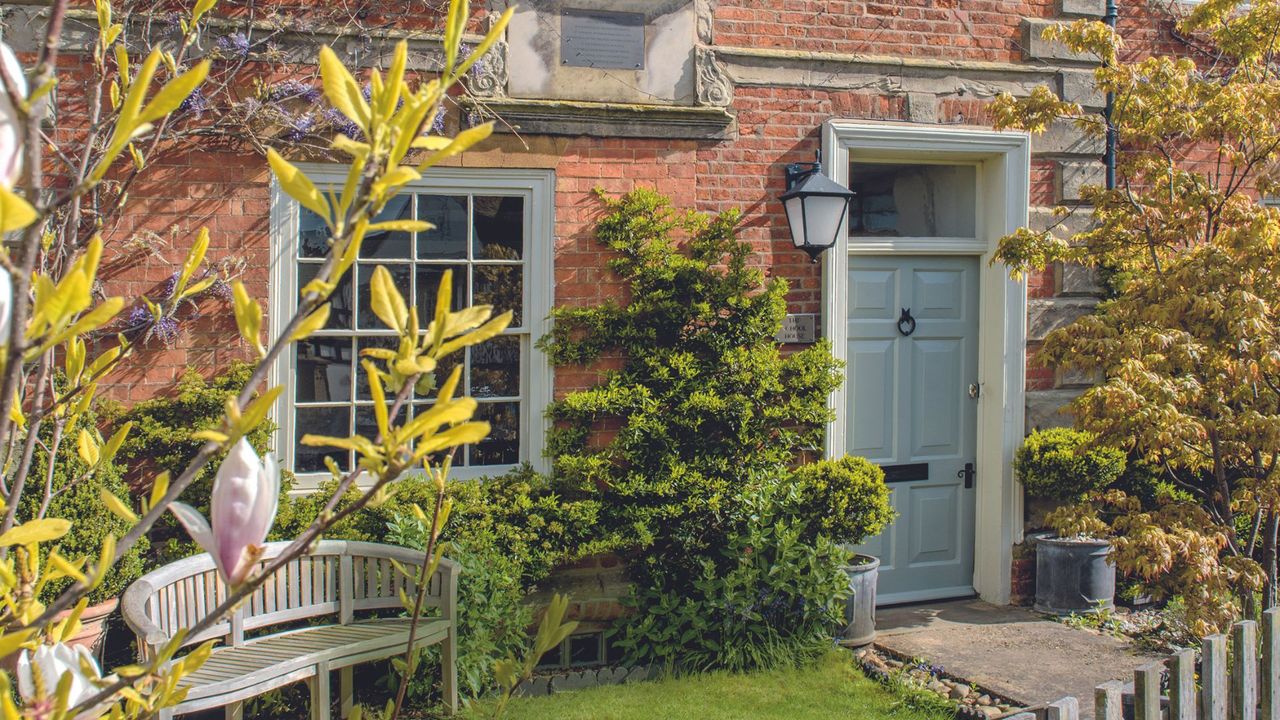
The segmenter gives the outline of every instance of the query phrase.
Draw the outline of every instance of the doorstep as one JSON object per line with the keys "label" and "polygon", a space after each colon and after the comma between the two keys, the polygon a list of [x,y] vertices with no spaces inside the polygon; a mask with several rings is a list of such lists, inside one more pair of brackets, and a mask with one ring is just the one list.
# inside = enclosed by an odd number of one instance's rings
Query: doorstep
{"label": "doorstep", "polygon": [[1103,681],[1131,679],[1133,670],[1159,656],[1137,652],[1129,642],[1089,630],[1072,628],[1019,607],[998,606],[974,599],[920,604],[877,609],[877,645],[898,656],[925,659],[944,668],[948,675],[974,683],[1028,707],[1072,696],[1080,700],[1082,719],[1093,718],[1094,688]]}

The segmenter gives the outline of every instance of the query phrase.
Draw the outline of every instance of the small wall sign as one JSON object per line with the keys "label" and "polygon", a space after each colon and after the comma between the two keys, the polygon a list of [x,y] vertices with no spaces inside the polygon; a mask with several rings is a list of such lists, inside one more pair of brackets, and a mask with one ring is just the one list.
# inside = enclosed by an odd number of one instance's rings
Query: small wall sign
{"label": "small wall sign", "polygon": [[561,63],[568,66],[608,69],[643,69],[645,45],[645,17],[643,13],[633,13],[593,10],[565,9],[561,17]]}
{"label": "small wall sign", "polygon": [[785,344],[811,344],[816,342],[816,314],[787,314],[784,319],[781,328],[776,336],[777,342]]}

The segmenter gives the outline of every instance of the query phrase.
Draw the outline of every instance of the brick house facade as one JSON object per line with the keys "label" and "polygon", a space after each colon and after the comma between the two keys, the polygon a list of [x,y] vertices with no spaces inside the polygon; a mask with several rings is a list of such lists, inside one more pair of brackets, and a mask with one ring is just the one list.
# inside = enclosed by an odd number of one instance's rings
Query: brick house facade
{"label": "brick house facade", "polygon": [[[1046,24],[1103,15],[1104,0],[617,0],[526,0],[501,42],[472,76],[446,122],[454,129],[479,112],[500,117],[499,134],[425,181],[400,209],[454,228],[447,248],[408,238],[387,237],[368,264],[391,263],[417,295],[425,295],[443,266],[469,272],[473,301],[507,297],[517,285],[524,320],[502,350],[469,364],[469,380],[505,436],[475,453],[474,472],[540,458],[542,408],[550,398],[592,384],[603,367],[550,370],[533,345],[551,305],[591,304],[623,294],[591,232],[600,207],[593,194],[651,186],[681,206],[712,212],[736,206],[744,211],[741,237],[752,243],[758,264],[790,283],[790,313],[816,316],[818,334],[849,341],[834,299],[847,299],[847,279],[865,250],[814,264],[793,246],[781,203],[785,164],[808,161],[825,148],[826,171],[850,184],[850,162],[911,168],[939,162],[973,166],[976,200],[967,244],[943,245],[942,255],[976,257],[984,285],[1005,300],[975,321],[992,353],[978,362],[979,411],[976,518],[960,524],[977,592],[996,602],[1008,601],[1010,546],[1021,537],[1021,505],[1007,462],[1024,429],[1063,421],[1056,411],[1088,378],[1063,377],[1025,362],[1047,331],[1090,309],[1097,289],[1089,273],[1063,268],[1013,284],[982,257],[1002,227],[1053,225],[1051,206],[1077,202],[1081,184],[1101,182],[1101,142],[1064,123],[1035,138],[990,132],[985,107],[998,92],[1023,95],[1042,84],[1092,109],[1104,103],[1091,84],[1091,62],[1039,37]],[[249,147],[224,142],[161,157],[131,192],[131,211],[118,226],[107,228],[115,253],[106,264],[108,292],[136,298],[164,284],[199,226],[210,227],[213,254],[243,259],[243,280],[277,319],[307,271],[307,217],[273,188],[264,158]],[[320,460],[292,447],[295,433],[363,421],[359,380],[334,369],[377,336],[362,331],[358,276],[345,323],[307,357],[280,364],[275,380],[291,386],[279,408],[277,451],[302,476]],[[169,348],[154,343],[145,350],[144,374],[117,378],[113,394],[130,402],[165,393],[187,368],[215,368],[247,355],[224,308],[211,301]],[[333,31],[333,45],[353,64],[368,66],[397,38],[408,37],[418,70],[430,71],[439,40],[431,32],[436,15],[407,4],[393,22],[355,39]],[[1170,42],[1164,13],[1123,2],[1120,26],[1130,52],[1146,52]],[[21,51],[41,7],[5,2],[6,37]],[[315,76],[314,65],[263,62],[254,75],[271,80]],[[85,55],[67,54],[61,95],[74,98]],[[928,257],[931,247],[890,242],[877,257]],[[473,32],[482,32],[493,8],[476,1]],[[284,53],[290,58],[314,57],[315,33],[291,40],[311,53]],[[838,432],[844,437],[850,398],[840,397]],[[309,170],[324,175],[324,158],[307,157]],[[1061,224],[1064,232],[1085,222],[1081,211]],[[852,449],[833,440],[832,452]]]}

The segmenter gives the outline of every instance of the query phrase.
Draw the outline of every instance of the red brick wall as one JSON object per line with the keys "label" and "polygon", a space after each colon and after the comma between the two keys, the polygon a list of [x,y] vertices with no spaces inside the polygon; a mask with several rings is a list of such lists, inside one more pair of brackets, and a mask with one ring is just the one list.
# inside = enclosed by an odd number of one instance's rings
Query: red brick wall
{"label": "red brick wall", "polygon": [[821,52],[874,54],[904,57],[921,57],[1020,62],[1021,17],[1053,17],[1055,10],[1053,0],[876,0],[852,1],[790,0],[785,2],[761,3],[756,0],[721,0],[716,11],[716,40],[717,44]]}
{"label": "red brick wall", "polygon": [[[575,138],[546,139],[539,150],[526,152],[507,137],[461,159],[461,164],[554,168],[556,175],[555,298],[560,304],[589,304],[620,295],[622,288],[604,267],[606,256],[593,237],[592,224],[601,209],[592,190],[620,193],[644,184],[671,196],[677,205],[711,212],[736,207],[744,209],[742,237],[752,243],[758,261],[770,274],[788,279],[793,312],[820,311],[819,268],[792,247],[778,195],[783,191],[785,163],[812,160],[822,121],[832,117],[895,121],[906,120],[904,97],[842,90],[737,87],[734,104],[739,137],[724,141]],[[263,158],[243,147],[177,153],[157,161],[130,193],[131,208],[120,224],[106,229],[114,249],[105,267],[105,291],[132,298],[155,290],[166,280],[200,226],[210,227],[212,258],[234,255],[246,261],[245,281],[252,294],[267,299],[269,179]],[[815,51],[1014,62],[1021,60],[1021,18],[1054,16],[1054,1],[950,0],[886,0],[882,2],[850,2],[721,0],[715,15],[716,44]],[[111,392],[132,402],[165,391],[186,368],[213,368],[246,354],[223,302],[207,301],[201,308],[202,317],[185,323],[183,335],[176,348],[151,347],[142,352],[134,374],[119,377]],[[983,124],[986,120],[983,100],[944,97],[939,106],[939,121]],[[1031,204],[1048,205],[1055,201],[1053,162],[1037,159],[1032,166]],[[557,372],[558,392],[593,383],[600,368],[566,369]],[[1134,22],[1130,29],[1150,46],[1166,36],[1153,22]],[[1053,277],[1047,274],[1030,278],[1032,295],[1052,295]],[[1053,381],[1032,371],[1027,383],[1036,388]],[[313,77],[315,68],[304,68],[300,74]]]}

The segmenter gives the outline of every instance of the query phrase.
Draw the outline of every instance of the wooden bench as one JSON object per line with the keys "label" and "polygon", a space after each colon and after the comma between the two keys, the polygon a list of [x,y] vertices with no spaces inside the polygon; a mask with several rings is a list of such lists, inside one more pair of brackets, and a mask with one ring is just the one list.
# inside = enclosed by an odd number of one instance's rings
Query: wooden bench
{"label": "wooden bench", "polygon": [[[219,637],[223,642],[200,669],[183,679],[188,694],[182,703],[161,713],[162,718],[225,706],[227,720],[241,718],[244,700],[301,680],[310,685],[312,720],[327,720],[330,716],[330,671],[339,670],[342,717],[347,717],[352,707],[352,667],[357,664],[404,654],[408,640],[409,618],[356,617],[356,613],[401,607],[400,589],[413,598],[417,584],[392,567],[392,559],[411,571],[420,566],[424,554],[412,549],[365,542],[320,541],[311,553],[289,562],[235,610],[229,619],[184,640],[184,647]],[[122,615],[138,638],[140,657],[145,661],[166,644],[178,629],[192,626],[226,598],[226,590],[208,553],[168,564],[136,580],[122,596]],[[439,609],[439,616],[420,618],[414,644],[419,647],[441,642],[444,703],[448,712],[456,711],[456,619],[457,565],[446,558],[430,581],[425,606]],[[334,615],[333,622],[271,633],[271,626]],[[289,543],[268,543],[263,560],[276,558]]]}

